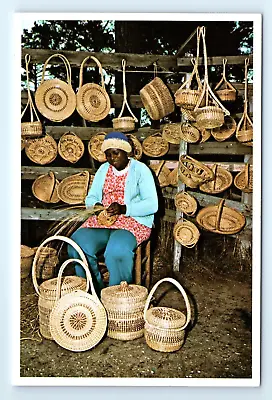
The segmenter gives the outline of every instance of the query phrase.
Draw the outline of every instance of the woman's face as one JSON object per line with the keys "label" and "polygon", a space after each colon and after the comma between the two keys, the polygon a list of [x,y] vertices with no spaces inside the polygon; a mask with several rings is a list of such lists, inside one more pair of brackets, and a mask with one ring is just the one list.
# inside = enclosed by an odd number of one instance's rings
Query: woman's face
{"label": "woman's face", "polygon": [[126,167],[129,161],[127,153],[125,151],[118,149],[114,148],[112,149],[107,149],[105,152],[106,158],[110,165],[114,166],[116,169],[120,171]]}

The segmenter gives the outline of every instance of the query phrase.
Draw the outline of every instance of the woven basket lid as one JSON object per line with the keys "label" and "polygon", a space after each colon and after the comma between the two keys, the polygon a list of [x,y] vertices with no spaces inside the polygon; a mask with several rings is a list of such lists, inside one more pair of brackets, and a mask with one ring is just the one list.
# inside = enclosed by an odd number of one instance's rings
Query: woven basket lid
{"label": "woven basket lid", "polygon": [[222,199],[218,205],[214,206],[207,206],[200,210],[196,217],[196,220],[199,225],[204,228],[215,233],[224,234],[234,234],[239,232],[245,226],[246,220],[244,216],[236,210],[230,207],[224,206],[224,199]]}
{"label": "woven basket lid", "polygon": [[65,132],[61,137],[58,143],[58,151],[61,157],[66,160],[72,163],[76,162],[83,156],[84,152],[84,145],[82,141],[75,133],[71,132]]}
{"label": "woven basket lid", "polygon": [[224,122],[222,126],[210,130],[211,133],[215,140],[219,141],[220,142],[225,140],[229,138],[235,133],[237,125],[236,122],[233,117],[226,115],[224,118]]}
{"label": "woven basket lid", "polygon": [[128,284],[126,281],[122,281],[119,285],[112,286],[102,289],[101,294],[101,300],[105,306],[105,307],[109,306],[113,307],[114,305],[116,306],[131,303],[132,305],[138,302],[142,302],[146,300],[148,294],[148,290],[144,287],[139,285],[132,284]]}
{"label": "woven basket lid", "polygon": [[197,243],[200,236],[200,234],[198,228],[190,221],[183,219],[179,220],[181,221],[176,222],[173,232],[175,240],[184,246],[190,248],[194,247],[196,243]]}
{"label": "woven basket lid", "polygon": [[41,201],[48,203],[56,203],[60,200],[57,194],[57,187],[59,183],[56,179],[54,174],[51,170],[48,173],[40,176],[33,182],[32,187],[32,192],[35,197]]}
{"label": "woven basket lid", "polygon": [[146,319],[150,325],[153,325],[154,327],[168,329],[178,329],[184,326],[186,321],[186,316],[180,311],[172,308],[164,307],[154,307],[147,310],[146,315]]}
{"label": "woven basket lid", "polygon": [[195,143],[199,141],[201,136],[200,133],[199,129],[198,129],[189,122],[188,121],[181,124],[181,139],[189,143]]}
{"label": "woven basket lid", "polygon": [[[180,157],[179,162],[179,174],[182,181],[186,181],[185,183],[190,187],[196,187],[202,183],[209,181],[214,179],[214,174],[211,169],[201,162],[187,155],[185,155]],[[189,178],[192,182],[192,186],[190,186],[185,178]]]}
{"label": "woven basket lid", "polygon": [[20,256],[22,258],[26,258],[31,257],[35,254],[35,250],[32,248],[25,245],[21,245]]}
{"label": "woven basket lid", "polygon": [[170,172],[168,176],[168,180],[169,184],[175,187],[178,185],[178,167],[175,168]]}
{"label": "woven basket lid", "polygon": [[199,186],[200,190],[206,193],[215,194],[220,193],[224,191],[229,188],[232,184],[233,180],[232,174],[224,168],[215,164],[212,168],[212,170],[214,173],[214,178],[212,181],[206,182],[202,184]]}
{"label": "woven basket lid", "polygon": [[101,149],[102,144],[106,135],[106,133],[102,132],[95,134],[90,140],[88,144],[88,150],[90,155],[96,160],[102,163],[106,161],[106,157],[105,154]]}
{"label": "woven basket lid", "polygon": [[167,124],[163,127],[162,134],[162,138],[166,140],[168,142],[172,144],[179,144],[181,139],[181,123],[169,123],[171,124]]}
{"label": "woven basket lid", "polygon": [[97,299],[97,297],[85,292],[81,290],[76,290],[71,293],[67,294],[59,299],[50,314],[50,332],[54,340],[63,348],[76,352],[89,350],[99,343],[105,334],[107,326],[107,317],[106,312],[102,304]]}
{"label": "woven basket lid", "polygon": [[43,165],[50,163],[57,157],[58,149],[56,141],[50,135],[46,134],[43,138],[31,139],[26,142],[25,151],[29,159],[35,163]]}
{"label": "woven basket lid", "polygon": [[[76,276],[65,276],[61,278],[61,296],[63,296],[75,290],[85,290],[86,288],[86,279],[82,277]],[[42,283],[39,288],[41,297],[45,299],[45,298],[49,300],[55,300],[56,298],[56,294],[58,278],[54,278],[47,280]]]}
{"label": "woven basket lid", "polygon": [[187,215],[190,216],[194,215],[197,210],[197,203],[196,199],[187,192],[183,191],[176,194],[174,199],[176,208]]}
{"label": "woven basket lid", "polygon": [[165,187],[169,185],[169,178],[170,172],[169,168],[164,165],[161,168],[160,164],[151,164],[150,167],[155,173],[155,174],[157,177],[159,184],[160,187]]}
{"label": "woven basket lid", "polygon": [[144,139],[142,143],[142,147],[144,154],[145,154],[151,157],[160,157],[164,155],[168,152],[169,148],[169,144],[162,136],[160,132],[158,132],[151,135]]}
{"label": "woven basket lid", "polygon": [[253,191],[253,170],[252,165],[247,164],[244,169],[237,174],[234,179],[234,185],[243,192],[250,193]]}
{"label": "woven basket lid", "polygon": [[142,156],[143,150],[142,152],[142,147],[141,143],[135,135],[131,134],[126,134],[127,138],[128,138],[132,148],[132,152],[128,154],[128,156],[137,159],[135,160],[140,160]]}
{"label": "woven basket lid", "polygon": [[61,181],[57,189],[58,197],[64,202],[70,204],[79,204],[84,203],[87,193],[89,185],[89,171],[84,171],[77,174],[72,175],[65,178]]}
{"label": "woven basket lid", "polygon": [[118,215],[111,215],[113,216],[108,215],[107,211],[106,210],[102,210],[98,215],[97,217],[97,221],[99,225],[110,226],[114,224],[118,218]]}

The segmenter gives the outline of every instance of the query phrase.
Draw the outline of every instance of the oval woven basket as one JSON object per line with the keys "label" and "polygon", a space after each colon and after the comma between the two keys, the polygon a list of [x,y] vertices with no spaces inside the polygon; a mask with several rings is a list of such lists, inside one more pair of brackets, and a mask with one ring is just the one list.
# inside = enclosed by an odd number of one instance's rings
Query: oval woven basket
{"label": "oval woven basket", "polygon": [[132,117],[126,116],[122,116],[124,117],[118,117],[113,119],[112,121],[114,130],[116,130],[122,132],[129,132],[135,130],[135,119]]}
{"label": "oval woven basket", "polygon": [[99,225],[108,226],[110,226],[114,224],[118,218],[118,215],[111,215],[113,216],[108,215],[107,210],[103,210],[98,214],[97,219],[97,221]]}
{"label": "oval woven basket", "polygon": [[189,216],[193,216],[196,213],[197,209],[197,203],[196,199],[187,192],[183,191],[176,193],[174,200],[176,208],[182,212]]}
{"label": "oval woven basket", "polygon": [[189,248],[191,248],[195,246],[199,239],[200,235],[200,233],[196,225],[190,221],[187,220],[182,218],[178,221],[175,224],[174,228],[173,233],[175,240],[183,246]]}
{"label": "oval woven basket", "polygon": [[59,198],[64,202],[70,204],[83,204],[85,200],[88,191],[89,185],[89,171],[83,171],[79,173],[69,176],[63,179],[58,186],[57,191]]}
{"label": "oval woven basket", "polygon": [[[46,246],[41,249],[38,256],[36,264],[36,275],[37,279],[47,280],[55,277],[56,269],[57,266],[59,262],[57,251],[55,248]],[[36,254],[38,247],[36,247],[32,249],[34,249]]]}
{"label": "oval woven basket", "polygon": [[21,136],[24,137],[37,137],[41,136],[43,132],[42,123],[39,121],[35,121],[33,122],[21,122]]}
{"label": "oval woven basket", "polygon": [[96,134],[89,140],[88,145],[88,151],[91,157],[98,161],[102,163],[106,161],[106,157],[104,152],[101,149],[102,144],[106,135],[104,132],[101,132]]}
{"label": "oval woven basket", "polygon": [[188,110],[182,107],[180,107],[180,111],[185,121],[195,122],[196,120],[195,112],[192,110]]}
{"label": "oval woven basket", "polygon": [[32,192],[35,197],[41,201],[45,202],[46,203],[56,203],[61,200],[60,199],[57,194],[57,190],[59,183],[56,179],[54,173],[55,172],[49,171],[48,173],[40,176],[33,182],[32,187]]}
{"label": "oval woven basket", "polygon": [[179,174],[181,181],[191,188],[195,188],[204,182],[209,181],[214,179],[214,175],[213,171],[204,164],[197,160],[187,155],[185,155],[180,157],[179,162]]}
{"label": "oval woven basket", "polygon": [[[39,297],[38,303],[40,332],[42,336],[48,339],[53,340],[50,330],[50,324],[49,322],[50,314],[55,304],[56,300],[57,286],[58,278],[49,279],[45,281],[39,286],[37,282],[37,263],[40,253],[46,244],[54,240],[59,240],[69,244],[77,251],[82,261],[87,265],[87,260],[82,250],[74,241],[67,237],[56,235],[45,239],[37,249],[32,266],[32,279],[35,290]],[[61,294],[62,296],[75,290],[84,290],[88,291],[89,285],[88,287],[86,279],[78,276],[65,276],[61,281]]]}
{"label": "oval woven basket", "polygon": [[141,143],[135,135],[131,134],[126,134],[126,135],[128,138],[132,148],[132,152],[128,154],[128,156],[137,159],[135,160],[140,160],[142,156],[143,150],[142,152],[142,147]]}
{"label": "oval woven basket", "polygon": [[58,143],[58,151],[60,155],[63,159],[72,163],[75,163],[83,156],[84,152],[84,145],[81,139],[74,133],[69,131],[69,132],[64,133],[61,137]]}
{"label": "oval woven basket", "polygon": [[196,110],[195,109],[196,115],[196,121],[199,126],[203,128],[210,129],[216,128],[222,126],[224,122],[224,111],[219,107],[210,105],[208,106],[202,107]]}
{"label": "oval woven basket", "polygon": [[245,168],[236,175],[234,179],[234,184],[237,188],[246,193],[252,193],[253,191],[253,169],[251,165],[247,164],[246,164]]}
{"label": "oval woven basket", "polygon": [[162,136],[160,132],[159,132],[152,134],[143,140],[142,145],[142,149],[144,153],[145,154],[151,157],[161,157],[165,155],[169,150],[169,144]]}
{"label": "oval woven basket", "polygon": [[221,142],[229,138],[235,133],[237,125],[235,119],[230,116],[225,116],[223,125],[221,127],[215,128],[210,131],[215,140],[218,140],[216,141]]}
{"label": "oval woven basket", "polygon": [[58,149],[56,141],[50,135],[46,134],[43,138],[32,139],[28,140],[25,146],[25,151],[28,158],[32,161],[37,164],[44,165],[48,164],[54,161],[58,153]]}
{"label": "oval woven basket", "polygon": [[178,183],[178,167],[177,167],[173,169],[169,174],[167,179],[169,184],[172,186],[177,187]]}
{"label": "oval woven basket", "polygon": [[108,327],[107,336],[119,340],[133,340],[142,337],[144,333],[144,323],[143,312],[148,292],[147,288],[139,285],[129,284],[123,280],[120,284],[102,289],[101,294],[101,300],[107,312],[108,318]]}
{"label": "oval woven basket", "polygon": [[[65,261],[61,267],[57,278],[56,301],[49,318],[50,332],[53,339],[62,347],[70,351],[79,352],[89,350],[98,344],[104,336],[107,326],[107,317],[105,309],[99,299],[94,289],[90,272],[87,264],[80,260],[70,259]],[[61,278],[65,267],[72,262],[77,262],[84,268],[87,279],[87,287],[90,286],[92,295],[80,289],[77,289],[70,293],[61,296]]]}
{"label": "oval woven basket", "polygon": [[[184,343],[185,335],[185,330],[191,319],[191,307],[186,293],[182,286],[174,278],[163,278],[154,285],[147,298],[144,309],[144,318],[145,322],[144,329],[144,336],[147,344],[151,349],[162,352],[171,352],[179,350]],[[176,286],[181,293],[185,301],[187,315],[180,311],[173,308],[165,307],[153,307],[148,309],[153,295],[158,286],[164,282],[169,282]]]}
{"label": "oval woven basket", "polygon": [[157,164],[151,164],[150,167],[154,172],[157,177],[158,181],[160,187],[165,187],[169,185],[169,180],[170,170],[164,165],[162,165],[166,162],[163,160],[161,163]]}
{"label": "oval woven basket", "polygon": [[199,141],[200,139],[200,131],[194,126],[189,122],[185,122],[181,124],[181,139],[189,143],[195,143]]}
{"label": "oval woven basket", "polygon": [[224,234],[235,234],[242,230],[245,225],[246,221],[244,215],[240,213],[236,210],[230,207],[224,206],[224,199],[222,199],[218,205],[214,206],[208,206],[200,210],[196,217],[196,220],[199,225],[205,229],[215,233]]}
{"label": "oval woven basket", "polygon": [[214,178],[212,181],[206,182],[200,185],[199,188],[203,192],[211,194],[215,194],[220,193],[226,190],[232,185],[233,179],[232,174],[224,168],[221,167],[215,164],[215,165],[211,168],[214,174]]}
{"label": "oval woven basket", "polygon": [[21,279],[28,277],[30,273],[33,259],[34,258],[35,250],[25,245],[21,245],[20,254],[20,261],[21,275]]}
{"label": "oval woven basket", "polygon": [[181,139],[181,133],[182,135],[181,128],[181,123],[169,123],[171,124],[167,124],[163,127],[162,134],[162,138],[168,142],[172,144],[179,144]]}
{"label": "oval woven basket", "polygon": [[175,108],[175,104],[171,94],[168,88],[165,84],[159,77],[155,77],[153,80],[143,87],[140,91],[140,96],[145,109],[149,115],[151,119],[155,120],[159,120],[173,112]]}

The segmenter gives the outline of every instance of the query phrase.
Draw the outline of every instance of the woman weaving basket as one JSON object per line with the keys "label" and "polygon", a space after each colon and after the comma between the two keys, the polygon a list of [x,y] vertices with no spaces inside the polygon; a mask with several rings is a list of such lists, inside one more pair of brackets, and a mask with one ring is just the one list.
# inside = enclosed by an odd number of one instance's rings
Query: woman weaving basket
{"label": "woman weaving basket", "polygon": [[[90,216],[83,224],[71,237],[82,249],[88,260],[89,266],[93,274],[95,285],[99,292],[104,286],[97,262],[97,253],[104,250],[105,263],[109,272],[109,286],[118,284],[122,281],[132,282],[134,251],[138,245],[149,238],[151,231],[155,214],[158,208],[158,200],[155,183],[150,169],[143,163],[127,156],[133,150],[125,134],[118,132],[111,132],[105,136],[101,149],[105,153],[107,161],[98,168],[85,202],[87,208],[97,205],[101,205],[105,208],[108,218],[112,218],[116,221],[111,225],[105,224],[95,215]],[[68,253],[71,258],[78,258],[77,252],[72,247],[68,245]],[[85,273],[80,265],[76,265],[75,269],[78,276],[85,276]]]}

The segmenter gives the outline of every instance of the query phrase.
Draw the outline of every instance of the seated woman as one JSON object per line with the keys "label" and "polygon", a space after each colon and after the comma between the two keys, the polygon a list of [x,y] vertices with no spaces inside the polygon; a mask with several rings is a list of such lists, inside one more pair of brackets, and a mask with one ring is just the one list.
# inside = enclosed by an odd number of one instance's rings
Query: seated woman
{"label": "seated woman", "polygon": [[[156,188],[152,173],[144,163],[127,156],[133,150],[125,134],[118,132],[112,132],[106,135],[101,148],[105,153],[107,161],[98,168],[85,202],[87,208],[99,204],[104,206],[109,216],[117,216],[116,221],[110,226],[100,225],[95,215],[88,218],[83,224],[71,237],[82,249],[86,256],[91,270],[96,289],[99,293],[104,286],[97,262],[97,252],[104,250],[105,263],[109,272],[109,285],[117,285],[122,281],[133,282],[133,271],[134,251],[138,245],[149,238],[154,220],[154,215],[158,208],[158,200]],[[68,246],[68,254],[70,258],[78,258],[78,254],[73,247]],[[85,277],[85,273],[80,265],[75,265],[76,275]]]}

